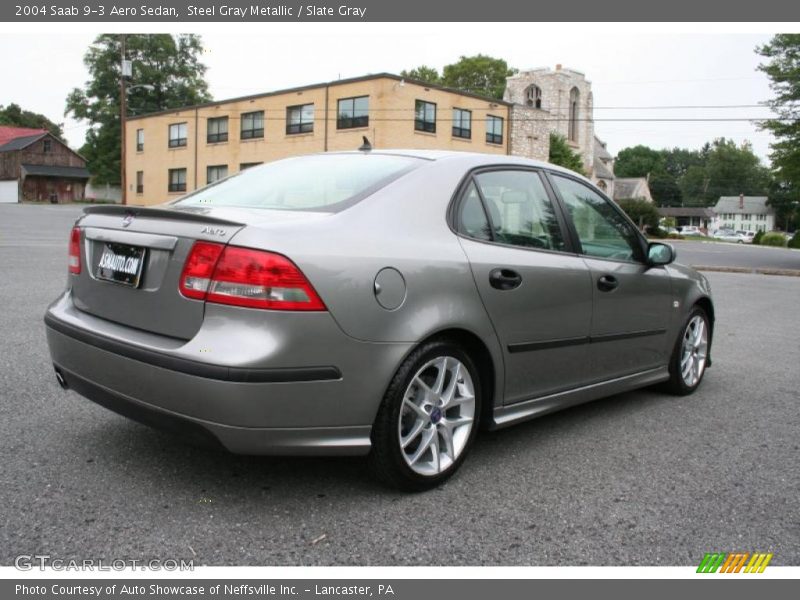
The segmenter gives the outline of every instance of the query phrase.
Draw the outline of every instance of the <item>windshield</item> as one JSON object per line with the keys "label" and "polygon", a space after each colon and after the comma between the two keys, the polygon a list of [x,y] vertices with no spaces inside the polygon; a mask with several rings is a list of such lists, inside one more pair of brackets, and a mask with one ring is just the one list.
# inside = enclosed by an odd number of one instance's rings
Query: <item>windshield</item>
{"label": "windshield", "polygon": [[404,156],[362,153],[364,154],[336,154],[305,156],[282,160],[247,169],[189,194],[178,200],[174,204],[185,206],[203,206],[238,207],[304,211],[336,212],[352,205],[383,187],[395,179],[423,163],[422,159]]}

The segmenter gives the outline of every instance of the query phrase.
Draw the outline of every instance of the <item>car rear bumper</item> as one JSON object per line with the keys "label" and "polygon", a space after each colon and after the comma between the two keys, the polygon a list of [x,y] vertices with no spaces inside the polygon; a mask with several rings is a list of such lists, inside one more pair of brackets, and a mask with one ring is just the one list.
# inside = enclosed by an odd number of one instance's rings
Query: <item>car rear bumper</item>
{"label": "car rear bumper", "polygon": [[[291,358],[298,358],[287,341],[263,359],[226,364],[189,358],[185,350],[192,342],[171,341],[173,348],[127,342],[125,334],[138,341],[135,331],[76,310],[67,293],[50,307],[45,317],[47,339],[53,363],[68,388],[118,413],[151,426],[174,431],[196,440],[210,441],[238,454],[363,454],[369,452],[371,425],[389,380],[410,347],[406,344],[371,344],[345,336],[329,316],[316,315],[315,336],[309,341],[308,332],[293,332],[310,345],[305,363],[288,365]],[[268,326],[270,333],[284,339],[298,326],[291,316],[272,315]],[[230,335],[237,335],[234,321],[229,328]],[[266,335],[264,345],[272,348]],[[252,324],[246,331],[252,337]]]}

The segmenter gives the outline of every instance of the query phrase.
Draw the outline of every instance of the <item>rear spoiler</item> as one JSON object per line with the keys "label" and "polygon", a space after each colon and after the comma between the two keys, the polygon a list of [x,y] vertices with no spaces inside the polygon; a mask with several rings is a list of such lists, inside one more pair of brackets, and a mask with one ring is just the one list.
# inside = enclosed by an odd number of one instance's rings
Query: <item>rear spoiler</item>
{"label": "rear spoiler", "polygon": [[178,208],[172,207],[152,207],[109,205],[97,205],[84,208],[84,214],[106,215],[123,217],[130,215],[137,217],[148,217],[205,223],[233,225],[240,226],[245,223],[210,216],[207,209],[195,207]]}

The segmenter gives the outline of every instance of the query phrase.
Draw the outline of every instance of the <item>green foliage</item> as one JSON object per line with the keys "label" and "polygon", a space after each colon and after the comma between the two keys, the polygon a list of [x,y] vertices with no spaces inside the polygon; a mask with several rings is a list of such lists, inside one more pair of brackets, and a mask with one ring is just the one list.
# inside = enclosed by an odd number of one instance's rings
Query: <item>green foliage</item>
{"label": "green foliage", "polygon": [[555,133],[550,134],[549,162],[569,169],[583,175],[583,161],[579,153],[572,149],[564,137]]}
{"label": "green foliage", "polygon": [[495,98],[502,100],[506,85],[506,79],[515,74],[518,70],[509,67],[505,60],[479,54],[471,57],[461,56],[458,62],[444,66],[441,81],[442,85],[464,91]]}
{"label": "green foliage", "polygon": [[752,244],[756,245],[760,245],[762,239],[764,235],[764,231],[762,230],[758,230],[754,236],[753,241],[752,239]]}
{"label": "green foliage", "polygon": [[756,49],[757,53],[768,60],[758,67],[769,77],[774,97],[768,104],[777,117],[762,123],[762,127],[770,131],[777,141],[771,145],[772,152],[770,157],[778,179],[788,182],[796,188],[800,188],[800,33],[776,34],[767,44]]}
{"label": "green foliage", "polygon": [[748,195],[767,195],[770,184],[770,172],[762,165],[749,144],[736,145],[732,140],[720,138],[707,144],[701,150],[675,149],[656,150],[641,145],[624,149],[618,154],[615,163],[615,174],[620,177],[649,177],[649,185],[656,204],[660,206],[709,206],[715,204],[720,196],[737,196],[741,193]]}
{"label": "green foliage", "polygon": [[[128,84],[131,89],[128,95],[128,115],[132,116],[195,104],[211,99],[204,77],[206,68],[199,60],[203,48],[200,37],[194,34],[127,34],[126,39],[126,58],[133,61],[133,76]],[[90,125],[82,152],[97,183],[120,184],[120,76],[121,34],[100,34],[84,55],[84,62],[91,76],[83,89],[74,88],[67,98],[65,114],[72,114],[76,119],[88,121]],[[152,90],[132,87],[143,84],[153,86]]]}
{"label": "green foliage", "polygon": [[408,70],[401,71],[400,75],[405,78],[416,80],[436,85],[437,84],[441,84],[441,77],[437,69],[422,64],[421,66]]}
{"label": "green foliage", "polygon": [[775,180],[771,186],[769,194],[768,203],[775,211],[776,215],[776,223],[787,231],[790,231],[800,227],[800,189],[790,182]]}
{"label": "green foliage", "polygon": [[11,103],[6,107],[0,105],[0,125],[44,129],[48,130],[52,135],[60,139],[63,139],[63,124],[57,124],[53,122],[44,115],[23,109],[15,103]]}
{"label": "green foliage", "polygon": [[787,241],[783,234],[776,232],[768,232],[763,235],[759,242],[760,245],[768,246],[783,247],[787,246]]}
{"label": "green foliage", "polygon": [[793,236],[788,242],[787,245],[789,248],[800,249],[800,230],[797,230]]}
{"label": "green foliage", "polygon": [[658,228],[660,216],[657,207],[646,200],[634,198],[635,199],[621,199],[616,202],[630,218],[641,228],[645,227]]}

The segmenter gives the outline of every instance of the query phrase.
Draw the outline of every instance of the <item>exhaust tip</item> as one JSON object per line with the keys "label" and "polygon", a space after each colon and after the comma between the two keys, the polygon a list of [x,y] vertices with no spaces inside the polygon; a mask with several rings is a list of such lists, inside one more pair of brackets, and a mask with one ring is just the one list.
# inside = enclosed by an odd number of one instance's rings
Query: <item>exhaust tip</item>
{"label": "exhaust tip", "polygon": [[56,379],[59,385],[63,390],[67,390],[68,389],[68,385],[62,373],[56,367],[55,372]]}

